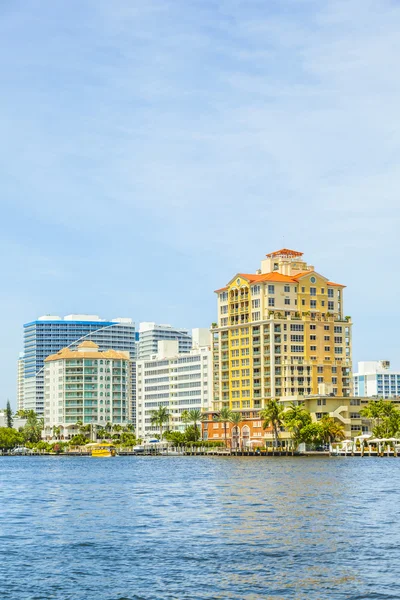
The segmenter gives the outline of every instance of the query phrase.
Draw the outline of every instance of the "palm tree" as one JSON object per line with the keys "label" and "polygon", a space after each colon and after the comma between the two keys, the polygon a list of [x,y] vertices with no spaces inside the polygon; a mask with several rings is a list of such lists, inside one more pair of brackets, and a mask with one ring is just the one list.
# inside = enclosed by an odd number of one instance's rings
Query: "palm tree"
{"label": "palm tree", "polygon": [[232,412],[229,408],[225,407],[224,408],[223,407],[218,415],[218,421],[223,423],[224,427],[224,429],[225,447],[227,447],[227,423],[230,422],[231,416],[232,416]]}
{"label": "palm tree", "polygon": [[283,414],[284,410],[282,405],[275,399],[268,400],[264,409],[260,411],[260,418],[263,419],[263,429],[265,430],[271,426],[273,430],[274,436],[274,443],[275,447],[278,447],[279,435],[279,431],[282,427],[284,423]]}
{"label": "palm tree", "polygon": [[307,425],[311,423],[311,416],[309,412],[305,409],[303,403],[299,404],[291,403],[288,408],[284,413],[283,417],[286,428],[291,433],[294,446],[297,448],[301,440],[301,432],[303,428]]}
{"label": "palm tree", "polygon": [[59,426],[54,425],[52,429],[53,431],[53,436],[57,439],[59,438],[61,431],[61,427]]}
{"label": "palm tree", "polygon": [[183,411],[188,413],[185,416],[185,420],[186,418],[188,423],[193,423],[194,430],[195,434],[195,438],[199,438],[201,433],[202,432],[198,431],[197,422],[200,422],[204,420],[205,416],[206,415],[203,415],[199,409],[192,409],[188,411]]}
{"label": "palm tree", "polygon": [[26,441],[35,442],[39,442],[41,439],[42,431],[44,426],[43,419],[37,417],[35,411],[30,410],[28,414],[27,421],[23,429],[23,434]]}
{"label": "palm tree", "polygon": [[162,440],[163,434],[163,427],[164,423],[168,423],[170,418],[169,410],[165,407],[160,406],[157,410],[151,411],[151,416],[150,421],[152,425],[159,426],[160,430],[160,441]]}
{"label": "palm tree", "polygon": [[[231,414],[229,421],[233,426],[238,428],[238,432],[239,430],[239,426],[242,421],[242,415],[240,412],[236,412],[232,411]],[[240,435],[238,440],[239,444],[240,446]]]}
{"label": "palm tree", "polygon": [[359,412],[361,416],[371,420],[375,427],[379,427],[381,420],[384,415],[384,410],[383,400],[382,399],[378,400],[373,400],[369,402],[367,406],[361,408]]}
{"label": "palm tree", "polygon": [[342,425],[333,418],[327,415],[321,419],[320,424],[322,432],[323,441],[326,443],[331,443],[336,441],[344,440],[345,436]]}

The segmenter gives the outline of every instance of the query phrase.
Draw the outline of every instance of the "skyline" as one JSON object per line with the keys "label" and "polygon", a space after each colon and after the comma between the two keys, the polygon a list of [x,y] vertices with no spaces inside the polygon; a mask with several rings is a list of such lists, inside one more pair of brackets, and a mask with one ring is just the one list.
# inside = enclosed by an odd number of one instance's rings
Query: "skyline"
{"label": "skyline", "polygon": [[31,0],[20,6],[8,3],[0,8],[2,87],[0,127],[6,143],[1,149],[3,216],[0,224],[3,285],[0,307],[3,342],[0,353],[3,407],[8,396],[15,407],[17,357],[22,348],[22,325],[44,314],[91,313],[106,319],[118,316],[188,328],[209,326],[216,319],[217,303],[212,291],[226,284],[237,272],[255,272],[264,254],[286,246],[303,252],[318,271],[345,285],[345,312],[354,319],[353,361],[388,359],[395,368],[400,366],[400,353],[396,344],[399,331],[393,302],[400,290],[395,277],[397,251],[397,157],[400,146],[400,129],[396,124],[400,84],[394,78],[400,7],[389,1],[332,0],[322,7],[315,0],[268,2],[183,1],[143,3],[122,1],[42,2],[39,7]]}

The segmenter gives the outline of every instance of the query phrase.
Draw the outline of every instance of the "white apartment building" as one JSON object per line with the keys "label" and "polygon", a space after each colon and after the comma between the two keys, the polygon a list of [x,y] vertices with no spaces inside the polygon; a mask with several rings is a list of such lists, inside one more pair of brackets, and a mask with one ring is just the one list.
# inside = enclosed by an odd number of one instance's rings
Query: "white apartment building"
{"label": "white apartment building", "polygon": [[389,398],[400,397],[400,372],[390,370],[390,361],[381,360],[379,361],[366,361],[358,362],[358,371],[353,375],[354,395],[357,397],[370,397]]}
{"label": "white apartment building", "polygon": [[168,324],[157,324],[153,322],[141,322],[139,325],[139,339],[137,356],[139,360],[149,358],[158,353],[158,341],[178,341],[179,353],[185,353],[190,351],[192,347],[192,339],[187,329],[183,329],[175,328]]}
{"label": "white apartment building", "polygon": [[25,367],[24,354],[20,352],[19,356],[17,370],[17,410],[24,410],[24,373]]}
{"label": "white apartment building", "polygon": [[193,346],[188,354],[179,352],[179,340],[162,341],[158,342],[158,352],[150,358],[137,361],[137,381],[136,396],[137,400],[136,431],[138,437],[145,438],[159,432],[159,428],[150,424],[152,411],[162,406],[168,409],[171,417],[168,427],[172,430],[184,431],[185,427],[181,417],[183,411],[197,409],[206,411],[211,408],[212,392],[212,368],[211,339],[210,332],[206,329],[192,329]]}
{"label": "white apartment building", "polygon": [[107,422],[122,424],[127,423],[130,417],[131,403],[131,365],[128,352],[111,350],[99,351],[99,346],[90,340],[81,343],[75,351],[65,348],[45,359],[44,376],[44,433],[46,437],[51,435],[54,426],[61,427],[61,436],[68,439],[77,432],[76,422],[80,421],[84,424],[91,424],[104,427]]}

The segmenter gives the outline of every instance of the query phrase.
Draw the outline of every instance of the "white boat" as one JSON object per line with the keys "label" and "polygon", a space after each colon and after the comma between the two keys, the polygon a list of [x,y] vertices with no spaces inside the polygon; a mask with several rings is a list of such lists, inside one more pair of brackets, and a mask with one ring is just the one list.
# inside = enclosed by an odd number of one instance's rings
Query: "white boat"
{"label": "white boat", "polygon": [[176,448],[165,448],[161,450],[160,453],[163,456],[183,456],[184,454],[184,450]]}

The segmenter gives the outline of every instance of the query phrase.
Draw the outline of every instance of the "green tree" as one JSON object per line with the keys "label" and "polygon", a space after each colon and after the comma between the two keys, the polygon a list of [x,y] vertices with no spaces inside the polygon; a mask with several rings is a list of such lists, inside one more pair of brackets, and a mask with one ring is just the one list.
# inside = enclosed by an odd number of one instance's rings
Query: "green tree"
{"label": "green tree", "polygon": [[309,412],[305,409],[303,403],[299,404],[291,403],[286,411],[284,412],[283,417],[286,429],[291,433],[291,435],[294,447],[297,448],[301,440],[301,433],[303,428],[307,425],[311,423],[311,416]]}
{"label": "green tree", "polygon": [[41,439],[43,427],[43,419],[39,419],[35,412],[32,410],[28,412],[27,421],[23,429],[23,436],[25,441],[31,442],[35,443],[40,441]]}
{"label": "green tree", "polygon": [[391,401],[386,401],[382,399],[370,401],[367,406],[363,407],[360,411],[361,416],[372,421],[372,431],[374,436],[379,437],[392,437],[397,434],[400,428],[400,412],[396,405]]}
{"label": "green tree", "polygon": [[284,423],[284,419],[283,415],[284,411],[283,406],[275,399],[268,400],[264,409],[260,411],[260,417],[263,421],[263,429],[265,430],[271,426],[273,430],[274,438],[274,446],[278,448],[279,437],[279,433]]}
{"label": "green tree", "polygon": [[8,428],[12,428],[13,424],[13,419],[11,407],[10,402],[11,401],[7,400],[6,411],[5,410],[6,421],[6,425]]}
{"label": "green tree", "polygon": [[314,445],[318,445],[324,443],[324,432],[320,422],[310,423],[301,429],[301,440],[299,441],[309,444]]}
{"label": "green tree", "polygon": [[54,425],[52,429],[53,431],[53,436],[57,439],[59,439],[61,432],[61,427],[59,426]]}
{"label": "green tree", "polygon": [[88,440],[87,441],[87,437],[83,434],[75,434],[71,439],[69,443],[72,446],[81,446],[86,444]]}
{"label": "green tree", "polygon": [[178,431],[168,431],[164,433],[164,438],[175,446],[183,444],[187,441],[186,436],[186,434]]}
{"label": "green tree", "polygon": [[195,433],[196,441],[201,438],[201,431],[197,424],[198,423],[203,421],[205,416],[206,415],[203,415],[199,409],[192,409],[187,412],[187,416],[188,422],[193,424],[193,426]]}
{"label": "green tree", "polygon": [[330,443],[343,440],[345,438],[345,434],[342,425],[333,418],[327,415],[322,418],[320,422],[322,439],[324,443]]}
{"label": "green tree", "polygon": [[170,416],[168,409],[165,407],[161,406],[156,410],[151,411],[151,415],[150,420],[151,424],[159,427],[160,431],[160,442],[163,437],[163,428],[164,424],[169,422]]}
{"label": "green tree", "polygon": [[[231,411],[230,419],[229,420],[233,427],[237,427],[239,432],[239,426],[243,419],[241,413],[236,411]],[[239,445],[240,443],[240,436],[239,438]]]}
{"label": "green tree", "polygon": [[229,408],[225,407],[223,408],[222,408],[217,417],[218,421],[223,423],[224,429],[224,433],[225,447],[227,447],[227,425],[230,421],[232,416],[232,412]]}
{"label": "green tree", "polygon": [[9,450],[23,443],[24,439],[21,433],[14,429],[6,427],[0,427],[0,449],[5,450]]}

